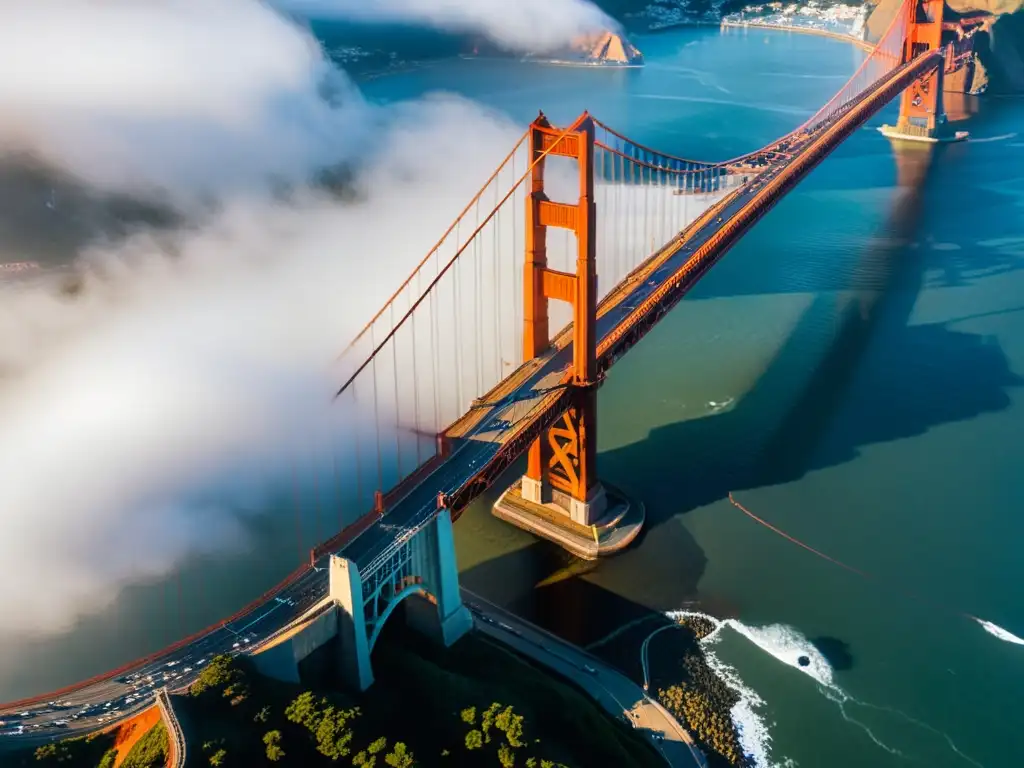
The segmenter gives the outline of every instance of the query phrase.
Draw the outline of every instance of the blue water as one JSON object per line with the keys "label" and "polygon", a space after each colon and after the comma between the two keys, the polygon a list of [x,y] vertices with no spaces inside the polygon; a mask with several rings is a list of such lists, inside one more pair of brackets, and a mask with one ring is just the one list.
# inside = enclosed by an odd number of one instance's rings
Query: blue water
{"label": "blue water", "polygon": [[[764,703],[756,710],[771,736],[770,759],[810,767],[1024,765],[1016,730],[1024,681],[1024,646],[1001,641],[961,614],[967,611],[1024,636],[1024,605],[1017,594],[1024,568],[1019,552],[1024,526],[1019,460],[1024,421],[1024,134],[1024,101],[959,99],[949,106],[975,113],[966,125],[977,141],[941,149],[895,148],[873,129],[896,116],[894,106],[849,140],[764,220],[610,376],[600,395],[600,473],[644,499],[650,524],[635,549],[595,567],[582,565],[489,516],[489,496],[464,517],[456,528],[463,579],[471,587],[580,642],[591,642],[642,611],[700,610],[736,620],[712,649]],[[759,31],[727,34],[699,28],[637,38],[649,65],[640,71],[600,71],[456,60],[367,83],[369,97],[389,101],[444,88],[483,102],[525,124],[542,108],[555,122],[566,122],[585,109],[644,144],[698,158],[725,158],[761,145],[792,128],[835,92],[863,55],[851,46],[825,39]],[[751,510],[800,539],[878,578],[875,583],[823,561],[749,520],[725,500],[729,490]],[[790,662],[813,640],[829,662],[817,680]]]}
{"label": "blue water", "polygon": [[[631,551],[596,565],[582,563],[489,515],[493,494],[473,507],[455,526],[463,581],[471,588],[584,645],[645,613],[692,609],[730,620],[709,652],[762,702],[753,711],[770,736],[765,763],[847,767],[1024,765],[1016,731],[1024,682],[1024,647],[1000,640],[961,614],[970,612],[1024,637],[1021,483],[1018,472],[1024,405],[1024,100],[952,100],[951,109],[974,113],[966,125],[976,140],[935,152],[897,150],[873,129],[896,116],[892,107],[842,146],[748,235],[660,325],[612,371],[599,397],[599,473],[643,499],[649,516],[646,532]],[[735,156],[785,133],[828,99],[864,54],[835,40],[773,32],[689,29],[636,38],[649,64],[642,70],[582,69],[451,59],[361,84],[368,98],[390,102],[446,89],[486,104],[525,126],[542,108],[555,123],[566,123],[585,109],[638,141],[677,154],[710,159]],[[234,557],[200,557],[182,567],[182,579],[125,588],[115,611],[81,620],[70,634],[44,641],[31,639],[0,659],[0,700],[68,683],[155,649],[230,612],[290,570],[308,551],[264,518],[259,550]],[[730,491],[753,512],[833,557],[878,576],[873,582],[816,557],[751,521],[725,500]],[[317,516],[302,528],[310,542],[324,538],[335,523]],[[791,662],[806,652],[816,663],[803,670]]]}

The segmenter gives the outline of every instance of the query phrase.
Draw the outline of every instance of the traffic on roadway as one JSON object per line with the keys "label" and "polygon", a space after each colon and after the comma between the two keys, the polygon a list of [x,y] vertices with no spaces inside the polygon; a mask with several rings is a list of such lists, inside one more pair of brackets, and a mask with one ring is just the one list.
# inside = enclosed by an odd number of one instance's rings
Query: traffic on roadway
{"label": "traffic on roadway", "polygon": [[[328,596],[327,568],[314,566],[267,601],[183,647],[162,654],[126,674],[92,682],[43,703],[0,708],[0,749],[41,739],[80,735],[115,722],[153,704],[156,689],[181,690],[193,682],[209,659],[216,655],[246,653],[296,620]],[[572,343],[553,349],[526,365],[527,375],[510,393],[486,407],[486,414],[455,442],[453,454],[339,552],[356,563],[364,576],[436,515],[439,491],[449,496],[469,484],[498,454],[509,438],[543,415],[572,362]],[[800,158],[824,128],[789,137],[785,153],[770,152],[776,161],[718,203],[712,214],[701,218],[699,225],[683,231],[669,247],[672,253],[640,280],[625,279],[622,290],[613,290],[614,302],[603,301],[599,307],[598,344],[625,323],[634,309],[671,280],[695,283],[706,269],[697,269],[681,279],[676,276],[693,255],[791,164]],[[842,113],[846,114],[869,94],[856,98]],[[721,253],[707,259],[713,264]]]}

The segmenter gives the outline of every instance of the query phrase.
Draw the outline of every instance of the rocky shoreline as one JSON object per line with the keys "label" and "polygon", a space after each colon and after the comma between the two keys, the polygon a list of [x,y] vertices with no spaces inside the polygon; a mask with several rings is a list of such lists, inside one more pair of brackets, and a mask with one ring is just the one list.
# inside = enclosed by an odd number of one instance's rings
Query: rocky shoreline
{"label": "rocky shoreline", "polygon": [[674,621],[662,615],[653,614],[587,649],[621,670],[638,683],[644,683],[640,656],[644,640],[654,632],[674,624],[680,626],[677,630],[660,632],[648,647],[649,690],[656,695],[660,704],[670,711],[691,734],[707,758],[709,768],[749,768],[752,764],[742,750],[737,727],[732,718],[732,710],[741,697],[721,679],[708,662],[700,642],[716,628],[713,622],[700,616],[686,616]]}

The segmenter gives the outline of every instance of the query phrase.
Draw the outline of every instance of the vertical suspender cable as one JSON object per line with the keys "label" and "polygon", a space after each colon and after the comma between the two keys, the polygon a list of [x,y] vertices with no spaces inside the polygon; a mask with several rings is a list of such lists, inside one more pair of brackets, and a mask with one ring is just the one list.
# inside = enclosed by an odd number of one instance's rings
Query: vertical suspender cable
{"label": "vertical suspender cable", "polygon": [[291,461],[291,472],[293,499],[293,504],[297,547],[300,564],[303,560],[301,524],[301,508],[299,488],[296,465],[293,457]]}
{"label": "vertical suspender cable", "polygon": [[[414,396],[414,437],[416,449],[415,454],[415,462],[417,468],[423,464],[421,447],[422,443],[421,435],[422,427],[420,415],[420,399],[421,383],[418,376],[417,361],[419,347],[416,321],[418,312],[414,312],[411,320],[412,324],[412,381]],[[420,283],[421,274],[418,270],[415,280],[416,288],[411,296],[421,296]]]}
{"label": "vertical suspender cable", "polygon": [[[397,350],[400,333],[396,332],[390,342],[392,349],[393,384],[394,392],[394,427],[396,452],[395,456],[396,470],[396,482],[403,480],[401,457],[401,436],[402,430],[399,391],[399,382]],[[394,302],[391,303],[391,326],[395,329]],[[380,490],[383,492],[386,489],[382,486]],[[415,387],[415,379],[413,381]]]}
{"label": "vertical suspender cable", "polygon": [[[381,440],[380,413],[380,405],[377,380],[377,356],[374,355],[371,362],[371,375],[373,383],[374,424],[377,466],[376,491],[383,492],[383,466]],[[376,348],[375,333],[375,323],[371,330],[371,343]]]}
{"label": "vertical suspender cable", "polygon": [[362,431],[362,423],[361,414],[358,408],[357,387],[358,389],[358,378],[353,384],[351,389],[352,393],[352,416],[355,439],[356,496],[356,505],[357,515],[361,516],[365,510],[361,505],[363,501],[362,492],[362,479],[361,442],[360,436]]}
{"label": "vertical suspender cable", "polygon": [[[453,309],[453,336],[455,343],[456,380],[454,391],[456,399],[456,404],[453,415],[453,420],[462,414],[463,402],[462,388],[463,384],[461,327],[458,321],[460,300],[460,283],[462,260],[460,256],[452,265],[451,274],[453,281],[453,288],[454,300],[452,305]],[[460,229],[461,231],[461,221],[456,230],[456,244],[457,250],[462,247]]]}

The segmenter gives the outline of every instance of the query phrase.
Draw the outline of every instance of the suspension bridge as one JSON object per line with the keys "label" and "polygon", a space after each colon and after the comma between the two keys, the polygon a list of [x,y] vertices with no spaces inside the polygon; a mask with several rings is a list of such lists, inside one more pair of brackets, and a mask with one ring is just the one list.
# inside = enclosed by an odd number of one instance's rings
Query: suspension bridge
{"label": "suspension bridge", "polygon": [[[455,519],[520,457],[527,455],[526,473],[512,488],[519,502],[570,530],[594,528],[614,513],[615,493],[603,487],[596,471],[596,396],[603,377],[751,227],[849,136],[899,96],[899,123],[881,130],[891,137],[921,141],[957,140],[944,118],[942,77],[963,62],[957,41],[943,38],[942,0],[906,0],[888,29],[844,87],[808,120],[764,148],[717,163],[671,156],[638,144],[586,112],[568,127],[555,127],[541,114],[433,248],[341,354],[334,406],[342,416],[346,434],[326,436],[313,463],[324,468],[323,487],[342,465],[366,513],[314,548],[300,568],[239,612],[161,651],[60,691],[0,706],[20,724],[0,744],[84,732],[152,706],[158,691],[184,689],[214,654],[249,652],[271,675],[296,676],[297,662],[314,647],[338,637],[344,672],[358,689],[372,684],[371,652],[387,618],[402,601],[416,604],[406,617],[450,644],[473,623],[460,598],[451,529]],[[50,727],[63,711],[74,712],[73,723]]]}

